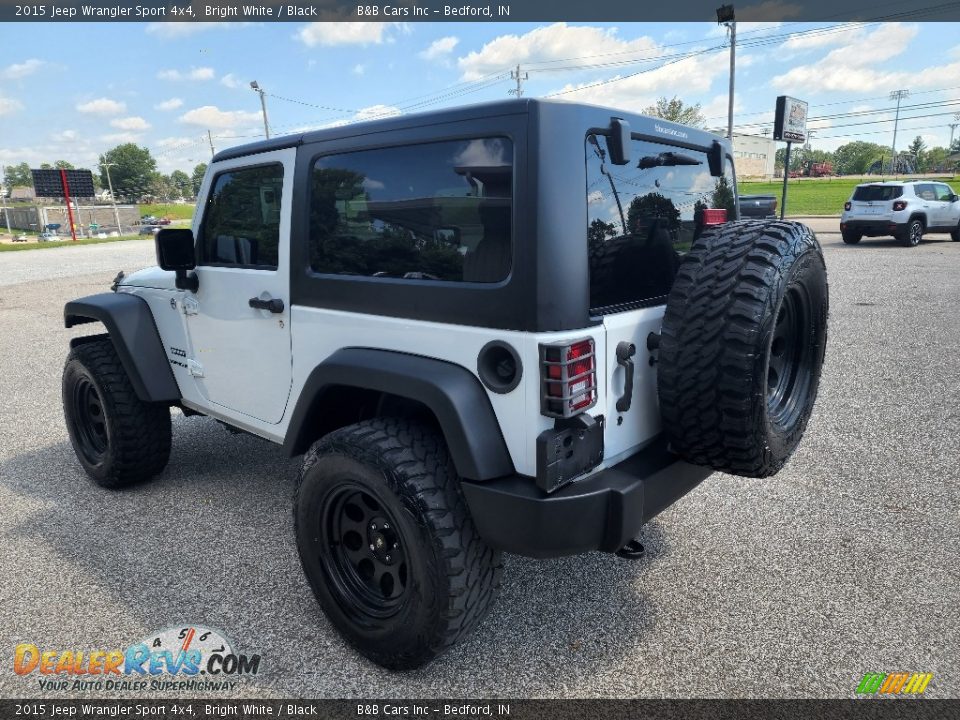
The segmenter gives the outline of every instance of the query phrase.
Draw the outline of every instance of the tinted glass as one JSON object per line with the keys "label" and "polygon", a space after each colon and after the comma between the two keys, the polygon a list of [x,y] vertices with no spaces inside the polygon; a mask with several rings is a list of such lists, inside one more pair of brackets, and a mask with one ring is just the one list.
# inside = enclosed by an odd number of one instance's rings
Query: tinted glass
{"label": "tinted glass", "polygon": [[916,196],[921,199],[930,201],[938,199],[933,184],[925,183],[919,183],[914,185],[914,191]]}
{"label": "tinted glass", "polygon": [[706,153],[634,139],[631,149],[631,162],[623,167],[609,164],[605,138],[598,136],[595,145],[589,137],[586,141],[588,229],[591,307],[594,311],[605,312],[664,301],[672,285],[681,258],[704,229],[704,209],[724,209],[728,220],[736,219],[733,171],[729,162],[725,163],[725,175],[720,177],[711,176]]}
{"label": "tinted glass", "polygon": [[488,138],[375,149],[318,158],[313,170],[310,215],[310,268],[319,273],[422,280],[488,283],[505,280],[511,269],[513,147],[506,138]]}
{"label": "tinted glass", "polygon": [[228,265],[276,269],[278,262],[279,233],[283,168],[279,163],[229,171],[217,175],[206,203],[200,234],[201,262],[205,264]]}
{"label": "tinted glass", "polygon": [[885,201],[892,200],[901,197],[903,190],[901,186],[867,185],[857,187],[854,192],[852,200],[857,201],[866,202]]}

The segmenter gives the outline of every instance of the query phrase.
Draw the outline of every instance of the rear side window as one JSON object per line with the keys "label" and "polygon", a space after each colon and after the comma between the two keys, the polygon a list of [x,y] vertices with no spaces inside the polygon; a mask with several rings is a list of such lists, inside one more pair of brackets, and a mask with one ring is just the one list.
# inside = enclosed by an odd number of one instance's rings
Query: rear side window
{"label": "rear side window", "polygon": [[282,164],[270,164],[227,171],[216,175],[207,199],[200,231],[200,262],[204,264],[276,269],[278,264],[279,233],[283,171]]}
{"label": "rear side window", "polygon": [[736,218],[735,188],[732,165],[726,161],[724,176],[712,177],[706,153],[648,141],[632,140],[630,164],[618,166],[609,163],[604,136],[588,136],[586,143],[588,234],[591,312],[601,314],[664,302],[670,290],[682,256],[703,231],[706,209],[725,210],[728,221]]}
{"label": "rear side window", "polygon": [[313,166],[310,208],[310,266],[317,273],[414,280],[490,283],[505,280],[511,269],[512,245],[513,147],[508,138],[494,137],[374,149],[320,157]]}
{"label": "rear side window", "polygon": [[886,201],[895,199],[901,197],[903,193],[902,186],[867,185],[857,187],[854,192],[852,200],[856,201],[867,202]]}

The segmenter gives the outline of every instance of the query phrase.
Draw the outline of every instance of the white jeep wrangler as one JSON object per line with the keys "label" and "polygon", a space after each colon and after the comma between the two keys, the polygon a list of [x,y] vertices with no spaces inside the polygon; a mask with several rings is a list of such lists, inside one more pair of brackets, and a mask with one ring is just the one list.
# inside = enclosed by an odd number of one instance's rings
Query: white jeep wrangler
{"label": "white jeep wrangler", "polygon": [[192,229],[163,229],[156,235],[158,266],[118,278],[112,291],[66,304],[65,326],[101,322],[107,333],[73,338],[63,378],[64,412],[78,460],[98,484],[117,489],[162,472],[171,451],[171,407],[211,417],[305,455],[294,502],[296,538],[305,573],[326,613],[347,640],[373,661],[394,669],[420,667],[457,641],[483,617],[499,591],[502,551],[546,558],[597,550],[637,558],[641,526],[717,470],[756,478],[781,469],[801,440],[814,404],[825,350],[828,297],[824,259],[814,234],[802,224],[776,221],[736,221],[736,188],[729,142],[697,129],[588,106],[523,99],[334,128],[231,148],[214,157],[204,180]]}

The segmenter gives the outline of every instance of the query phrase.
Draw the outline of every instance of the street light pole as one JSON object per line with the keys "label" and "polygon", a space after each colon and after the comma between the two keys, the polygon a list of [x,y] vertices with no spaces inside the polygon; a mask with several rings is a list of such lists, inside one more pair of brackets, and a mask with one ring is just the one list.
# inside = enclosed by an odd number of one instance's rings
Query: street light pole
{"label": "street light pole", "polygon": [[122,232],[118,210],[116,203],[116,199],[113,191],[111,177],[109,171],[109,166],[116,166],[116,163],[104,163],[102,166],[106,173],[108,181],[108,186],[110,194],[116,222],[118,234],[122,234]]}
{"label": "street light pole", "polygon": [[728,103],[728,131],[727,136],[732,142],[733,134],[734,97],[735,81],[736,24],[735,14],[733,5],[724,5],[717,9],[717,14],[718,24],[723,24],[728,30],[730,34],[730,69]]}
{"label": "street light pole", "polygon": [[2,199],[2,206],[7,229],[7,233],[12,235],[9,216],[6,203],[6,195],[7,189],[5,183],[5,166],[0,166],[0,199]]}
{"label": "street light pole", "polygon": [[950,123],[949,126],[951,130],[950,139],[948,146],[948,152],[952,152],[954,135],[955,128],[960,124],[960,112],[954,114],[954,120],[959,122]]}
{"label": "street light pole", "polygon": [[902,100],[908,98],[910,94],[909,90],[903,89],[891,92],[889,98],[897,101],[892,150],[892,174],[897,175],[898,166],[896,148],[896,142],[898,126],[900,105]]}
{"label": "street light pole", "polygon": [[270,138],[268,118],[265,97],[265,91],[259,86],[257,81],[251,81],[249,86],[259,94],[261,103],[265,135],[266,139]]}

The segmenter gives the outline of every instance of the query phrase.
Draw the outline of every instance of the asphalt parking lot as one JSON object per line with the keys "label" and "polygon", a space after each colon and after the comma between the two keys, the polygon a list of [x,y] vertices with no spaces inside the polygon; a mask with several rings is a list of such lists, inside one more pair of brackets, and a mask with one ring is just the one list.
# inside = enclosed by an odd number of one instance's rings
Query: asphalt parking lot
{"label": "asphalt parking lot", "polygon": [[829,344],[818,406],[798,454],[778,477],[761,481],[715,475],[646,527],[647,558],[633,563],[602,554],[548,561],[507,557],[502,595],[477,633],[434,664],[414,673],[392,674],[377,668],[345,646],[322,614],[300,570],[292,535],[291,499],[298,461],[285,458],[280,448],[248,436],[231,434],[213,420],[174,416],[174,451],[167,471],[150,484],[114,494],[88,482],[69,445],[60,407],[60,374],[70,332],[62,328],[62,305],[70,298],[105,290],[118,270],[153,264],[151,240],[0,254],[0,428],[0,697],[42,697],[35,677],[17,677],[12,670],[12,647],[24,641],[55,650],[125,647],[153,631],[187,622],[222,629],[242,651],[262,654],[261,674],[240,681],[232,697],[850,697],[864,672],[931,671],[930,697],[960,697],[960,243],[939,235],[911,250],[884,239],[843,246],[834,220],[812,221],[825,249],[831,290]]}

